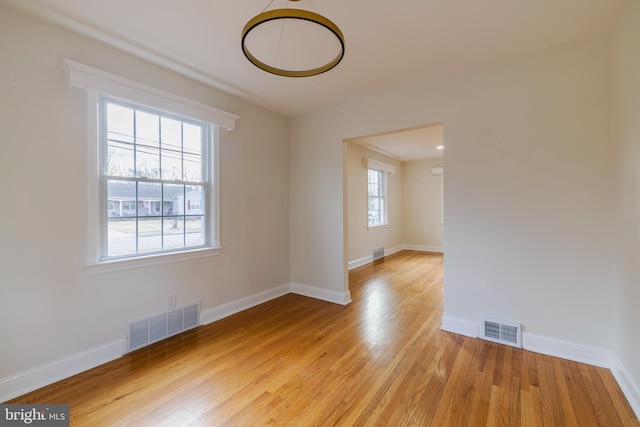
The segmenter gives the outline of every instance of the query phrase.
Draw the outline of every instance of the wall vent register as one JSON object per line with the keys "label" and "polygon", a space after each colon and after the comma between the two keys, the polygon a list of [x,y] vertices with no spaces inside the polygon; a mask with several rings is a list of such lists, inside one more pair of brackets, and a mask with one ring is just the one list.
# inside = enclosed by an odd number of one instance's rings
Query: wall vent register
{"label": "wall vent register", "polygon": [[130,352],[180,333],[198,326],[199,322],[200,302],[194,304],[183,306],[167,312],[154,315],[150,317],[135,321],[129,324],[126,342],[126,352]]}
{"label": "wall vent register", "polygon": [[521,348],[522,347],[521,340],[521,324],[514,322],[495,319],[484,317],[486,318],[482,318],[481,327],[482,329],[480,337],[486,340]]}

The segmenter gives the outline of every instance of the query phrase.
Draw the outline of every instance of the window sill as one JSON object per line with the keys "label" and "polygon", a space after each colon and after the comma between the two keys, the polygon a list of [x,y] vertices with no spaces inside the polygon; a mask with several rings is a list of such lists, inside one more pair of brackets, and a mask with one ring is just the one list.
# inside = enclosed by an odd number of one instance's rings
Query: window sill
{"label": "window sill", "polygon": [[390,224],[386,223],[385,224],[373,225],[366,226],[368,230],[382,228],[386,227]]}
{"label": "window sill", "polygon": [[200,258],[219,255],[222,251],[223,247],[215,247],[213,248],[206,248],[170,253],[158,254],[132,258],[111,260],[107,261],[91,263],[86,266],[89,275],[95,275],[112,272],[150,266]]}

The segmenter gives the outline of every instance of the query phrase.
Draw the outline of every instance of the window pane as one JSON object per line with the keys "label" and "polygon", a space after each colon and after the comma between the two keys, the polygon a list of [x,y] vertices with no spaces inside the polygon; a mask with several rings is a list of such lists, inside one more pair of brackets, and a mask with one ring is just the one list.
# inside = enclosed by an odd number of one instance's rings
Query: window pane
{"label": "window pane", "polygon": [[381,194],[380,187],[378,184],[370,183],[369,186],[369,196],[380,196]]}
{"label": "window pane", "polygon": [[107,180],[107,196],[108,200],[107,207],[107,215],[108,219],[107,230],[107,252],[109,256],[115,256],[136,253],[136,183],[128,181]]}
{"label": "window pane", "polygon": [[164,249],[173,249],[177,248],[184,247],[184,216],[174,216],[172,217],[165,217],[164,220],[163,233],[164,231]]}
{"label": "window pane", "polygon": [[183,150],[190,153],[199,154],[202,152],[202,127],[198,126],[188,123],[184,123],[183,128]]}
{"label": "window pane", "polygon": [[158,148],[160,139],[159,134],[159,116],[157,115],[137,110],[135,115],[136,139],[136,144],[149,146]]}
{"label": "window pane", "polygon": [[161,143],[163,149],[178,151],[182,151],[182,129],[181,122],[177,120],[161,117]]}
{"label": "window pane", "polygon": [[163,204],[165,211],[165,215],[169,216],[174,215],[184,215],[184,195],[185,189],[184,185],[170,184],[163,184]]}
{"label": "window pane", "polygon": [[369,175],[368,179],[370,183],[374,184],[378,184],[379,182],[378,178],[379,180],[378,172],[374,170],[370,169],[369,170]]}
{"label": "window pane", "polygon": [[182,153],[171,150],[164,149],[161,151],[162,155],[161,161],[162,163],[162,173],[161,178],[164,180],[182,180]]}
{"label": "window pane", "polygon": [[201,156],[185,153],[184,156],[184,180],[194,182],[202,182],[202,171]]}
{"label": "window pane", "polygon": [[138,251],[140,252],[157,251],[162,249],[162,219],[158,218],[138,218]]}
{"label": "window pane", "polygon": [[196,246],[204,245],[206,243],[205,239],[204,228],[204,219],[201,215],[196,217],[187,217],[185,220],[185,230],[186,234],[185,239],[185,246],[189,247]]}
{"label": "window pane", "polygon": [[107,252],[108,256],[116,256],[136,253],[136,218],[108,218],[107,231]]}
{"label": "window pane", "polygon": [[113,208],[107,212],[107,217],[131,217],[136,215],[136,186],[135,182],[125,181],[108,180],[107,185],[107,209]]}
{"label": "window pane", "polygon": [[136,177],[153,178],[160,178],[160,153],[159,149],[136,145]]}
{"label": "window pane", "polygon": [[108,138],[111,139],[133,143],[134,127],[134,110],[132,109],[118,104],[108,103],[107,106],[107,126],[109,133]]}
{"label": "window pane", "polygon": [[138,216],[161,216],[162,214],[160,207],[162,202],[162,186],[158,183],[139,182],[138,185]]}
{"label": "window pane", "polygon": [[193,186],[187,188],[185,198],[186,198],[185,207],[185,215],[200,215],[205,213],[203,201],[203,186]]}
{"label": "window pane", "polygon": [[133,176],[134,170],[134,152],[133,145],[129,144],[112,141],[109,141],[108,148],[106,170],[106,174],[113,176],[121,176],[126,177]]}
{"label": "window pane", "polygon": [[372,224],[375,225],[379,225],[383,223],[381,215],[381,212],[377,211],[373,211],[375,212],[372,212]]}
{"label": "window pane", "polygon": [[133,135],[129,136],[117,133],[110,130],[107,133],[107,137],[109,141],[124,143],[133,145],[134,141],[134,139]]}
{"label": "window pane", "polygon": [[161,178],[164,180],[183,180],[182,159],[182,122],[164,117],[163,117],[161,119],[161,134],[162,142],[161,161],[162,169]]}

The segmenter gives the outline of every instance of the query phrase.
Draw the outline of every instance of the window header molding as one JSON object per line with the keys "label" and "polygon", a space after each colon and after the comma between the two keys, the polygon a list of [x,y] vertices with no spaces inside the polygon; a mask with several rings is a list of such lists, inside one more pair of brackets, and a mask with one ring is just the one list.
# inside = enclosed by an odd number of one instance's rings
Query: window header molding
{"label": "window header molding", "polygon": [[235,129],[235,121],[240,117],[234,114],[169,93],[159,89],[135,82],[90,66],[65,58],[60,65],[66,76],[68,87],[73,87],[91,91],[97,91],[114,97],[126,99],[144,105],[150,105],[168,112],[179,114],[219,126],[229,131]]}
{"label": "window header molding", "polygon": [[363,166],[366,168],[371,169],[378,170],[390,173],[394,173],[396,168],[394,166],[372,159],[363,158]]}

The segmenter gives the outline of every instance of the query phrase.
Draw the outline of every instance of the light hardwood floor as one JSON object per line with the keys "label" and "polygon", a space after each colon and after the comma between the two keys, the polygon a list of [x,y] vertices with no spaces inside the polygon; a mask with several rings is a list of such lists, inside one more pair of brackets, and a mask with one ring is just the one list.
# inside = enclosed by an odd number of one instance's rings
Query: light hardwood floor
{"label": "light hardwood floor", "polygon": [[443,256],[436,254],[405,251],[386,258],[381,264],[363,266],[350,272],[351,305],[341,306],[291,294],[145,348],[110,363],[15,399],[14,403],[70,403],[72,426],[183,426],[255,426],[278,425],[305,426],[538,426],[640,426],[610,371],[438,330],[443,310]]}

